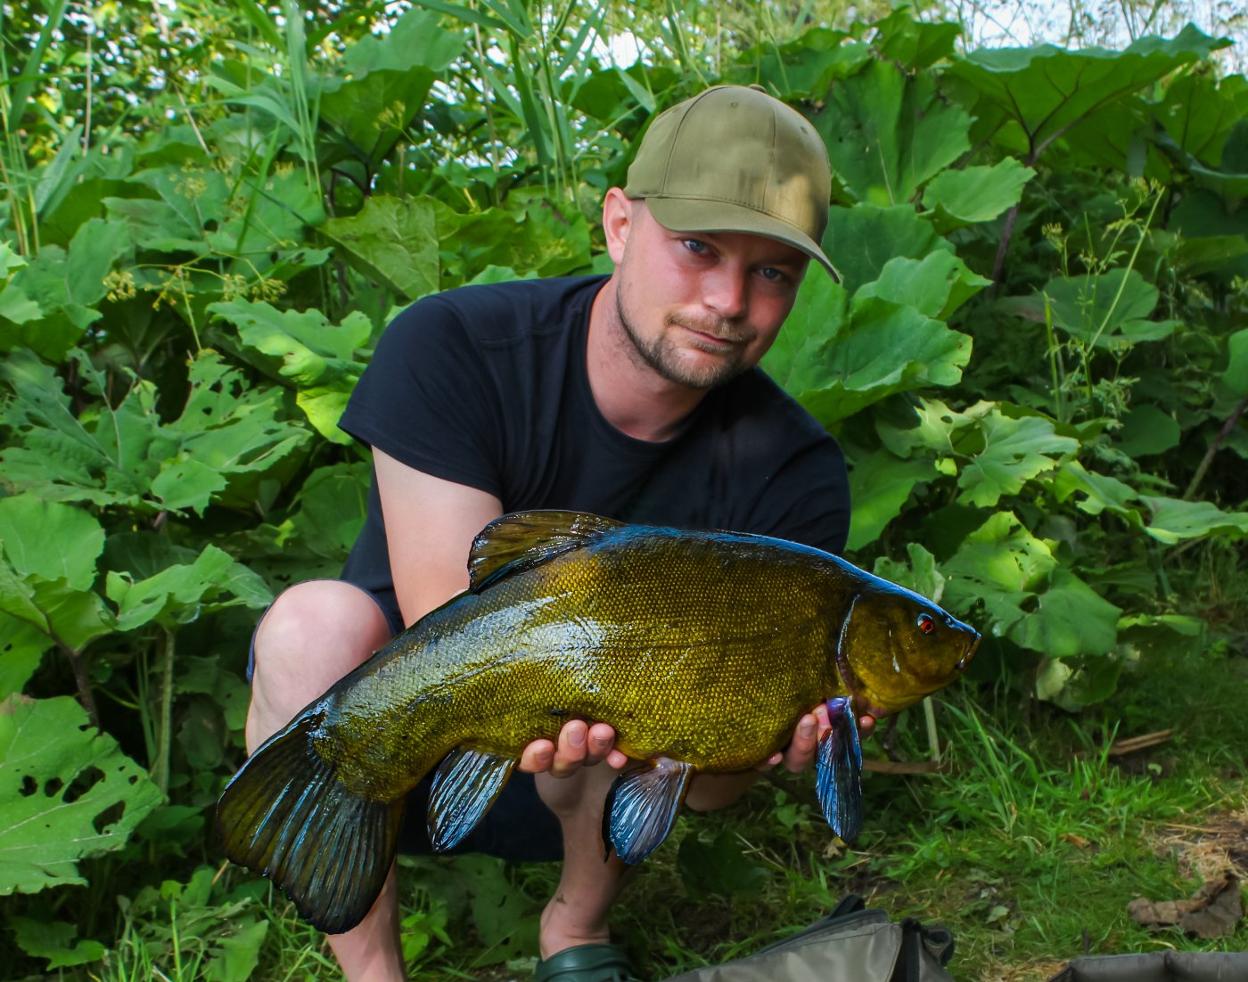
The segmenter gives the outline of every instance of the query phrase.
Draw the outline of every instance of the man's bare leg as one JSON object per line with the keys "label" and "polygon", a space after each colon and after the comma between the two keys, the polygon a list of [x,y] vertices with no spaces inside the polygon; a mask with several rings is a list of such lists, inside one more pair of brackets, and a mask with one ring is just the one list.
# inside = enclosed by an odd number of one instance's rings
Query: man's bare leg
{"label": "man's bare leg", "polygon": [[[391,632],[384,616],[370,596],[348,583],[325,580],[299,584],[283,593],[260,622],[255,641],[256,662],[245,734],[249,753],[311,701],[389,640]],[[382,891],[368,915],[353,930],[329,937],[329,943],[348,980],[392,982],[406,978],[399,940],[396,878],[393,867]]]}

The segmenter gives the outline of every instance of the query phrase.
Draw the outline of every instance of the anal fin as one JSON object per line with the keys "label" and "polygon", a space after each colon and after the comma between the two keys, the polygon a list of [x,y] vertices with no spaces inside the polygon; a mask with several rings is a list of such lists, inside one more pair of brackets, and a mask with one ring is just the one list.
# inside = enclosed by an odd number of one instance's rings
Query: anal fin
{"label": "anal fin", "polygon": [[496,800],[510,776],[516,760],[480,751],[457,748],[446,756],[436,772],[432,782],[427,815],[428,835],[434,851],[443,852],[456,846],[479,822]]}
{"label": "anal fin", "polygon": [[692,765],[660,757],[651,765],[622,776],[614,784],[604,806],[604,838],[624,862],[631,865],[640,862],[662,843],[670,832],[685,796],[693,769]]}
{"label": "anal fin", "polygon": [[826,701],[831,729],[820,739],[816,767],[817,793],[825,818],[835,834],[848,843],[856,839],[862,827],[863,815],[861,782],[862,756],[856,718],[850,697],[838,697]]}

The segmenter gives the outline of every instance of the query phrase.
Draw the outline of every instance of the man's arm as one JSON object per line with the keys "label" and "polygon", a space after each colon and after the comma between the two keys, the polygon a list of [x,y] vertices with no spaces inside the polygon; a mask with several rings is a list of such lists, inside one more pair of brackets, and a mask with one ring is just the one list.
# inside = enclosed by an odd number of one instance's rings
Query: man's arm
{"label": "man's arm", "polygon": [[[490,493],[421,472],[374,448],[373,453],[395,591],[405,625],[412,623],[469,586],[467,566],[472,540],[487,523],[504,513],[500,500]],[[532,773],[548,771],[560,777],[574,772],[579,766],[607,759],[613,767],[622,767],[628,758],[613,749],[614,729],[600,722],[588,727],[583,721],[573,720],[563,726],[557,742],[537,740],[527,746],[521,756],[519,769]]]}

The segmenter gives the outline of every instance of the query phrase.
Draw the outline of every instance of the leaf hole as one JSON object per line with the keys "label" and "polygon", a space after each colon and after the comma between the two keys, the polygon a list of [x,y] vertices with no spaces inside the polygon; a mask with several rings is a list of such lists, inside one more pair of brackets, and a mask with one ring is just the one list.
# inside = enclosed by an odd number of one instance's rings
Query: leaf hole
{"label": "leaf hole", "polygon": [[222,381],[218,380],[211,383],[208,387],[208,391],[219,394],[223,391]]}
{"label": "leaf hole", "polygon": [[90,766],[77,775],[66,791],[62,799],[66,804],[70,804],[77,800],[94,786],[104,779],[105,775],[98,767]]}
{"label": "leaf hole", "polygon": [[26,775],[23,779],[20,790],[21,795],[29,797],[34,794],[38,789],[38,783],[32,776]]}
{"label": "leaf hole", "polygon": [[49,797],[56,795],[63,787],[64,783],[59,777],[53,777],[44,783],[44,794]]}
{"label": "leaf hole", "polygon": [[93,818],[92,823],[97,834],[105,834],[108,829],[123,817],[125,809],[125,801],[118,801],[102,811]]}
{"label": "leaf hole", "polygon": [[201,409],[201,413],[204,415],[211,415],[212,411],[212,407],[206,406]]}

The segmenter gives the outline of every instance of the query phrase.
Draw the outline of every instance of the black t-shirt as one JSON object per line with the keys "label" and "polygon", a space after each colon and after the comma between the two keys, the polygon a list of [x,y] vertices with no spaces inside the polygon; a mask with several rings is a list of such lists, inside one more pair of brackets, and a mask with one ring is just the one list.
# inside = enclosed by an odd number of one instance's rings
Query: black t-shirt
{"label": "black t-shirt", "polygon": [[[840,553],[848,532],[849,494],[843,455],[827,432],[758,368],[708,392],[675,439],[659,443],[636,440],[617,430],[598,412],[585,371],[589,308],[605,277],[593,276],[465,287],[425,298],[405,310],[388,326],[339,423],[346,432],[417,470],[494,494],[506,510],[554,508],[589,511],[626,521],[698,529],[725,529],[773,535]],[[374,481],[366,521],[342,577],[374,593],[398,621],[381,510]]]}

